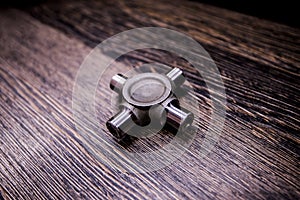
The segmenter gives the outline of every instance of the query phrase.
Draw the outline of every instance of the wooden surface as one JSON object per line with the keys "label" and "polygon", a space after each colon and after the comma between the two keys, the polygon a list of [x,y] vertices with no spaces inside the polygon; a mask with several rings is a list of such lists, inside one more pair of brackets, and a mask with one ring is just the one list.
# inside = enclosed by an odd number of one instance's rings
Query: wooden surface
{"label": "wooden surface", "polygon": [[[297,29],[195,2],[174,2],[170,3],[151,1],[139,2],[112,1],[108,3],[92,1],[88,3],[83,2],[47,3],[24,9],[8,9],[0,11],[0,131],[0,190],[4,199],[205,199],[300,199],[300,179],[299,98],[300,30]],[[97,97],[100,102],[111,92],[106,84],[111,75],[145,63],[155,61],[179,67],[185,71],[188,79],[198,91],[197,99],[204,106],[198,109],[202,121],[195,121],[200,130],[190,148],[176,161],[166,168],[153,172],[138,174],[120,172],[96,160],[84,147],[78,136],[72,114],[72,91],[76,73],[81,63],[93,47],[108,37],[128,29],[146,26],[156,26],[169,28],[192,36],[209,52],[218,65],[225,85],[227,101],[226,119],[223,131],[217,145],[209,155],[200,159],[195,152],[199,149],[209,120],[210,110],[209,95],[201,78],[193,75],[188,69],[186,62],[179,59],[175,61],[167,53],[151,50],[133,52],[119,59],[100,85],[98,89]],[[99,121],[104,131],[102,137],[111,138],[103,123],[115,112],[106,109],[105,100],[97,107],[106,111],[98,113]],[[132,151],[140,151],[146,148],[151,150],[151,143],[137,141],[128,148]]]}

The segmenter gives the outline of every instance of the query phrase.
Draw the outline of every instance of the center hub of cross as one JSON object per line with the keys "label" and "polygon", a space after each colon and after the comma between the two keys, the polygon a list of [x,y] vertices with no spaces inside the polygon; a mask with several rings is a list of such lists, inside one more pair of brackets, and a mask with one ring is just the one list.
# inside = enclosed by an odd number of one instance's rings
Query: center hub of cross
{"label": "center hub of cross", "polygon": [[125,84],[122,91],[124,98],[131,104],[137,106],[145,107],[154,105],[159,103],[165,100],[170,95],[171,91],[172,90],[170,81],[167,77],[160,74],[154,73],[146,73],[142,74],[136,75],[128,79]]}

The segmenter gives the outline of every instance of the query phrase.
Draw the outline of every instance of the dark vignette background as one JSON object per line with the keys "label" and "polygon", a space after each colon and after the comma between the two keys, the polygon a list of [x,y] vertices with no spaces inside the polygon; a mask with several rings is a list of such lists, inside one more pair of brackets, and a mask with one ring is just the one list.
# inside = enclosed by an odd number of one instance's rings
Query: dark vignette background
{"label": "dark vignette background", "polygon": [[[299,28],[299,21],[300,17],[299,6],[297,6],[297,1],[290,0],[280,1],[270,1],[248,0],[247,1],[241,0],[189,0],[192,1],[207,4],[231,10],[253,16],[264,19]],[[62,0],[28,0],[24,1],[14,0],[4,0],[0,2],[0,6],[3,8],[8,7],[18,7],[24,8],[41,3],[49,1],[54,2],[58,2]]]}
{"label": "dark vignette background", "polygon": [[295,27],[299,27],[299,17],[300,19],[299,11],[299,7],[296,1],[289,0],[283,1],[273,1],[245,0],[247,1],[239,0],[191,0],[195,1],[213,5],[219,7],[224,8],[242,13],[249,15],[255,16],[261,18]]}

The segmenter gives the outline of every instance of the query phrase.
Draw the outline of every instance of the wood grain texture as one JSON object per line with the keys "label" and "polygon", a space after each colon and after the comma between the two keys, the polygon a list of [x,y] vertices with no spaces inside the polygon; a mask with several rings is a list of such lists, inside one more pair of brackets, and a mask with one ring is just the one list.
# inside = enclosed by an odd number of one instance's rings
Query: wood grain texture
{"label": "wood grain texture", "polygon": [[[300,199],[299,146],[299,98],[300,30],[194,2],[137,2],[113,1],[109,3],[95,1],[87,2],[70,2],[61,3],[46,3],[24,10],[5,10],[0,13],[0,120],[1,124],[0,155],[0,190],[4,199],[195,199]],[[188,79],[197,92],[197,100],[203,105],[198,112],[202,120],[195,122],[200,130],[191,146],[180,159],[163,169],[153,172],[141,174],[122,173],[96,160],[84,147],[74,124],[72,113],[72,91],[77,71],[82,61],[92,48],[108,37],[128,29],[146,26],[160,26],[186,33],[198,41],[211,55],[217,64],[225,84],[227,101],[226,122],[221,136],[215,149],[206,157],[199,159],[196,153],[200,148],[209,119],[211,108],[208,92],[202,78],[196,74],[185,61],[167,53],[155,50],[145,50],[132,52],[118,59],[100,82],[96,97],[99,102],[97,109],[100,123],[104,133],[100,137],[111,138],[103,123],[114,113],[108,106],[111,93],[107,84],[111,76],[118,72],[123,72],[147,62],[160,62],[183,69]],[[155,141],[136,140],[127,150],[135,152],[153,149]],[[162,138],[164,144],[170,138]]]}

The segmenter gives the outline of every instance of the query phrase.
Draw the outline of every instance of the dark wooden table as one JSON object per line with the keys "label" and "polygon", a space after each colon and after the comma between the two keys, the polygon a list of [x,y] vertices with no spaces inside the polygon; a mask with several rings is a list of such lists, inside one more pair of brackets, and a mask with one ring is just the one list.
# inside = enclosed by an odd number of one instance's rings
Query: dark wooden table
{"label": "dark wooden table", "polygon": [[[172,1],[172,3],[151,1],[141,2],[111,1],[107,3],[97,1],[83,2],[67,2],[63,3],[57,2],[40,4],[26,9],[2,9],[0,13],[0,171],[0,191],[4,199],[209,199],[300,199],[300,177],[299,98],[300,30],[298,29],[195,2]],[[190,72],[186,62],[171,60],[165,52],[150,50],[133,52],[119,59],[110,74],[128,70],[132,66],[155,61],[181,68],[198,92],[197,98],[202,105],[198,112],[202,119],[195,122],[200,130],[189,149],[175,162],[160,170],[147,173],[123,173],[95,159],[84,147],[83,142],[79,139],[72,114],[72,91],[77,71],[83,60],[96,45],[110,36],[132,28],[155,26],[169,28],[189,35],[199,42],[210,54],[217,64],[225,85],[227,102],[225,124],[217,145],[209,155],[200,159],[195,153],[201,144],[203,134],[207,128],[211,107],[203,80]],[[110,105],[107,101],[100,101],[111,92],[108,87],[100,84],[100,90],[97,94],[99,100],[98,111]],[[99,112],[99,122],[103,128],[101,137],[111,138],[104,124],[114,112],[107,110],[107,112]],[[147,148],[151,150],[151,144],[138,139],[129,149],[134,152]],[[111,76],[106,76],[104,83],[109,80]]]}

